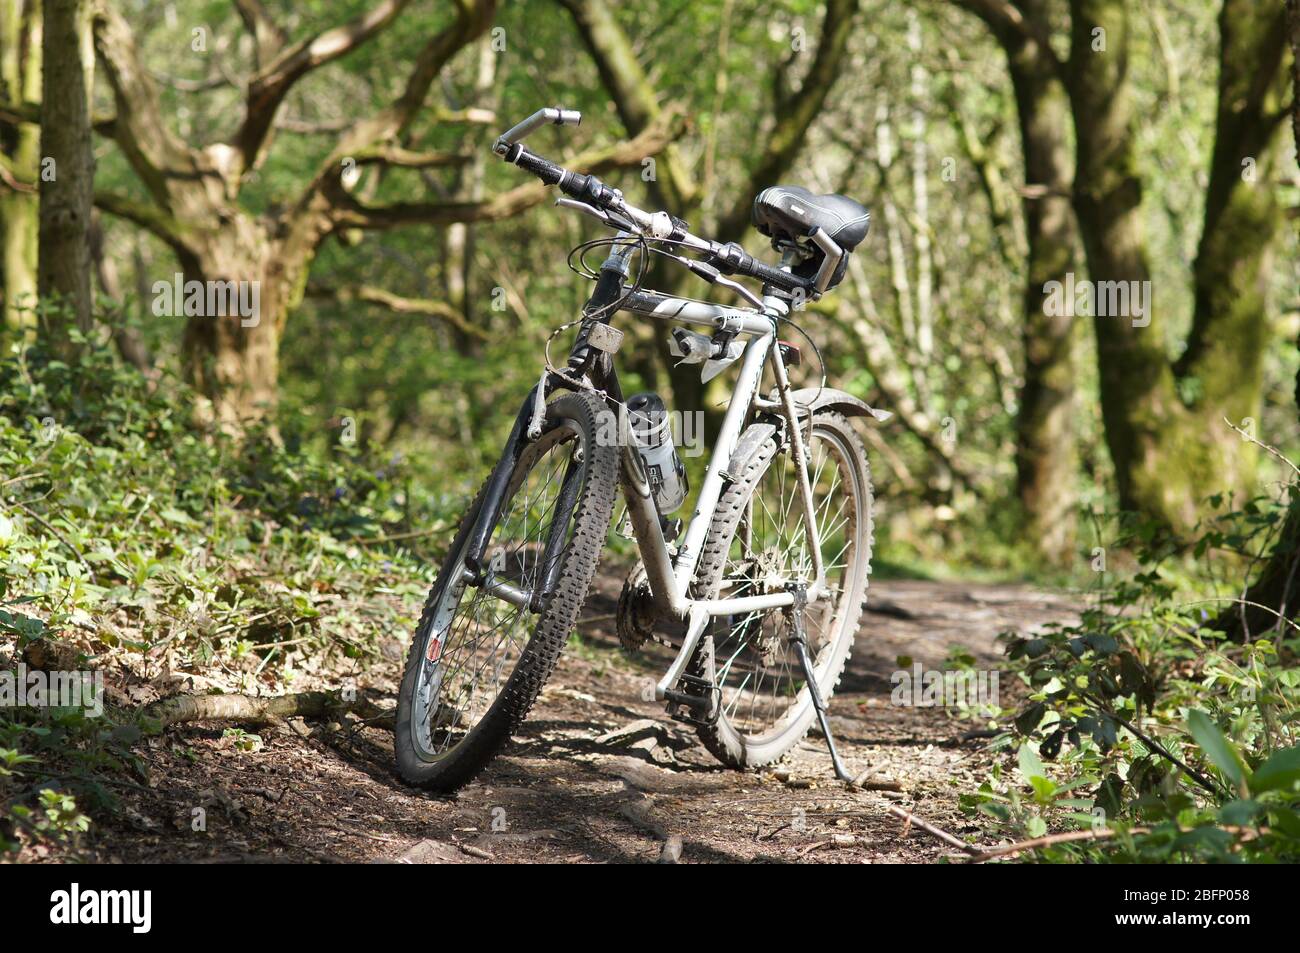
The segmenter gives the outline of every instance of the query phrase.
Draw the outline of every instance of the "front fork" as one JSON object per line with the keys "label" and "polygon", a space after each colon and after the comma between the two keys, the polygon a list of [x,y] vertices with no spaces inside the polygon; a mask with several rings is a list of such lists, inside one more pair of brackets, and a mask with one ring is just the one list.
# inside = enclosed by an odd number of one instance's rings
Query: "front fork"
{"label": "front fork", "polygon": [[[529,429],[537,409],[557,386],[564,384],[553,375],[547,375],[530,390],[519,411],[504,450],[491,475],[466,550],[465,562],[469,584],[481,586],[490,581],[490,567],[484,565],[484,554],[500,519],[510,481],[529,438]],[[591,329],[622,294],[630,248],[616,250],[603,265],[593,293],[584,308],[584,317],[567,361],[569,373],[576,377],[592,375],[614,400],[621,400],[616,378],[610,371],[610,356],[589,346],[588,340]],[[557,581],[568,523],[581,486],[581,459],[571,459],[567,467],[548,537],[542,563],[543,571],[534,590],[528,596],[526,607],[537,613]],[[521,594],[502,592],[503,597],[515,596],[515,602]]]}

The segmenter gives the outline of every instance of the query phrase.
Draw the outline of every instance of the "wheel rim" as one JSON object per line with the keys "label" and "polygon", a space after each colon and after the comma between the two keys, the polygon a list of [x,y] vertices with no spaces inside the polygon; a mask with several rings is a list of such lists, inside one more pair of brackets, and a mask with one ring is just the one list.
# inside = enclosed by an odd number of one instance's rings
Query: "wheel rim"
{"label": "wheel rim", "polygon": [[[796,654],[787,639],[789,614],[781,608],[715,620],[713,631],[716,681],[721,691],[721,717],[748,745],[759,746],[781,737],[806,714],[811,701]],[[853,466],[854,452],[838,434],[814,427],[809,471],[826,578],[826,595],[805,609],[804,627],[817,681],[827,691],[826,675],[840,642],[846,637],[844,609],[857,575],[858,531],[865,491]],[[813,584],[813,563],[807,543],[798,477],[788,449],[778,452],[756,485],[733,538],[721,581],[720,598],[783,591],[789,583]]]}
{"label": "wheel rim", "polygon": [[[422,638],[422,653],[412,700],[412,743],[418,756],[427,763],[442,760],[454,752],[491,709],[508,682],[526,648],[537,618],[528,610],[506,602],[464,581],[465,543],[448,564],[448,579],[433,610],[431,623]],[[545,546],[568,468],[576,467],[578,497],[586,478],[580,430],[566,420],[526,448],[514,471],[502,508],[502,516],[483,556],[490,576],[530,591],[540,583]],[[572,509],[562,537],[566,548],[572,533]]]}

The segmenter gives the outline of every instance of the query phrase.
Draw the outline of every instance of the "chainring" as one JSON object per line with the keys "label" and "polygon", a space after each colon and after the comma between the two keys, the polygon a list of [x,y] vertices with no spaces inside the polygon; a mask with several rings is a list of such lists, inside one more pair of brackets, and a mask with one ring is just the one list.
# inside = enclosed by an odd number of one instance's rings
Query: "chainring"
{"label": "chainring", "polygon": [[628,652],[638,651],[648,641],[662,641],[654,634],[657,617],[653,604],[651,590],[643,564],[639,561],[629,573],[624,582],[617,604],[616,629],[621,646]]}

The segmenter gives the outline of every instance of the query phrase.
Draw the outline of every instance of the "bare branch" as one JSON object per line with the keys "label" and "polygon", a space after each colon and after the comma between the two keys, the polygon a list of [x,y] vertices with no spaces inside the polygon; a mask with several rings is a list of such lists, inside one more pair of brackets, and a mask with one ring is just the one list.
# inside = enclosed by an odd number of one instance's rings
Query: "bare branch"
{"label": "bare branch", "polygon": [[156,204],[138,202],[118,193],[97,189],[94,194],[94,205],[103,211],[131,222],[149,231],[182,256],[193,254],[185,230],[177,220]]}
{"label": "bare branch", "polygon": [[[625,129],[632,135],[639,135],[659,116],[661,109],[655,89],[638,60],[631,42],[603,0],[558,0],[572,16],[581,38],[594,60],[604,87],[614,101]],[[654,188],[662,204],[682,212],[695,199],[697,187],[673,148],[665,152]]]}
{"label": "bare branch", "polygon": [[274,21],[260,0],[232,0],[245,26],[253,36],[256,54],[255,63],[260,70],[263,63],[271,61],[288,41],[287,35]]}
{"label": "bare branch", "polygon": [[299,42],[281,51],[274,60],[252,77],[248,84],[246,114],[234,144],[242,157],[242,169],[255,169],[261,162],[277,110],[293,84],[310,71],[350,53],[382,30],[409,4],[410,0],[383,0],[379,4],[350,22]]}
{"label": "bare branch", "polygon": [[1094,830],[1078,830],[1048,835],[990,849],[971,857],[968,863],[975,864],[983,863],[989,860],[1016,855],[1022,852],[1059,844],[1105,840],[1125,834],[1148,834],[1148,829],[1144,827],[1135,827],[1124,830],[1105,828]]}
{"label": "bare branch", "polygon": [[[454,55],[478,37],[490,24],[496,8],[496,0],[459,0],[457,18],[427,43],[409,77],[403,93],[392,104],[375,115],[354,123],[343,132],[332,151],[286,216],[289,232],[306,235],[312,240],[327,233],[343,219],[337,214],[341,207],[362,227],[387,227],[400,221],[370,224],[391,218],[383,213],[372,215],[342,187],[340,176],[345,160],[371,153],[378,147],[396,143],[419,111],[433,81]],[[423,220],[417,215],[413,220]]]}
{"label": "bare branch", "polygon": [[329,298],[343,303],[362,302],[379,305],[398,313],[422,315],[439,319],[467,335],[483,340],[488,339],[488,333],[481,328],[467,321],[462,313],[448,303],[434,299],[404,297],[375,286],[364,285],[333,287],[312,284],[308,286],[307,295],[314,298]]}
{"label": "bare branch", "polygon": [[382,163],[386,165],[409,168],[427,168],[457,166],[471,161],[472,157],[464,153],[433,151],[422,152],[409,150],[396,146],[382,145],[354,157],[358,165]]}
{"label": "bare branch", "polygon": [[175,136],[163,118],[156,84],[141,62],[129,25],[107,0],[98,0],[94,15],[96,48],[114,93],[116,113],[111,132],[135,171],[155,199],[169,209],[173,204],[173,189],[196,188],[205,164],[197,150],[192,149]]}
{"label": "bare branch", "polygon": [[374,116],[359,122],[341,137],[327,166],[336,165],[342,158],[363,152],[377,143],[398,139],[420,112],[432,84],[455,54],[479,37],[489,26],[496,11],[496,0],[459,0],[456,20],[433,37],[421,52],[402,93],[391,105]]}
{"label": "bare branch", "polygon": [[231,77],[221,73],[204,79],[196,80],[172,76],[150,69],[150,74],[155,81],[181,92],[194,93],[204,92],[219,88],[236,86]]}
{"label": "bare branch", "polygon": [[291,117],[277,116],[274,128],[296,134],[309,135],[336,134],[350,127],[354,120],[349,118],[332,120],[310,121],[298,119]]}
{"label": "bare branch", "polygon": [[826,11],[813,62],[801,86],[778,103],[778,117],[761,153],[759,164],[750,172],[748,188],[742,188],[731,211],[720,219],[717,236],[722,241],[734,239],[743,233],[748,224],[753,196],[762,188],[774,184],[792,165],[814,121],[820,114],[830,90],[842,72],[853,20],[858,10],[858,0],[827,0]]}
{"label": "bare branch", "polygon": [[[547,195],[546,186],[539,182],[522,185],[492,198],[478,201],[424,202],[409,202],[380,205],[366,205],[336,185],[331,190],[331,198],[335,206],[334,223],[336,230],[347,228],[382,229],[411,224],[449,224],[455,222],[494,221],[514,216],[541,203]],[[663,115],[656,123],[635,139],[610,147],[589,150],[565,163],[565,167],[574,171],[599,174],[612,169],[639,165],[645,157],[656,154],[681,134],[683,123],[679,112],[671,111]]]}
{"label": "bare branch", "polygon": [[11,160],[4,154],[0,152],[0,183],[12,191],[27,193],[37,193],[37,188],[33,183],[24,181],[18,178],[17,172]]}
{"label": "bare branch", "polygon": [[[0,103],[0,121],[11,123],[30,123],[39,125],[41,117],[41,109],[39,103],[27,102],[21,103]],[[92,128],[101,135],[111,138],[114,134],[116,117],[110,114],[100,114],[91,118]]]}
{"label": "bare branch", "polygon": [[497,122],[497,115],[493,110],[484,108],[471,107],[463,109],[438,108],[433,110],[433,117],[439,123],[455,123],[479,125],[490,125]]}

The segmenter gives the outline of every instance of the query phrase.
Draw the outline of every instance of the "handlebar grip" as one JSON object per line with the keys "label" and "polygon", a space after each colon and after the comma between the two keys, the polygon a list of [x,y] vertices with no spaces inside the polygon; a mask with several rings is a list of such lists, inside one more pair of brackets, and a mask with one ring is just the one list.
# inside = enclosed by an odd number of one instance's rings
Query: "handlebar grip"
{"label": "handlebar grip", "polygon": [[719,246],[715,245],[714,260],[724,271],[756,278],[764,282],[789,291],[807,288],[807,281],[790,273],[764,263],[745,252],[739,245],[734,242]]}
{"label": "handlebar grip", "polygon": [[751,257],[748,263],[747,274],[766,283],[775,285],[788,291],[792,291],[806,287],[806,281],[790,273],[766,264]]}
{"label": "handlebar grip", "polygon": [[540,156],[534,154],[516,144],[511,150],[518,150],[515,156],[507,155],[507,159],[526,171],[532,173],[548,185],[558,184],[563,178],[566,171],[561,167]]}
{"label": "handlebar grip", "polygon": [[620,194],[616,190],[606,185],[597,176],[571,172],[517,144],[510,147],[504,158],[521,168],[536,175],[547,185],[558,185],[566,194],[600,208],[610,208]]}

